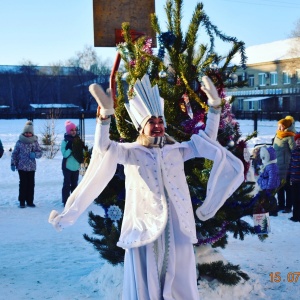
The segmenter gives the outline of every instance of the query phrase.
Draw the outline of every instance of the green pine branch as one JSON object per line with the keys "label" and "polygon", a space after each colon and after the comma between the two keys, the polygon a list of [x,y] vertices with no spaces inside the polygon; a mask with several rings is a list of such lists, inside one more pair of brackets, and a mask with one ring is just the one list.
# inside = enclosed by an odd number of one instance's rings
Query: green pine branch
{"label": "green pine branch", "polygon": [[224,264],[224,262],[222,261],[216,261],[218,262],[213,262],[209,264],[208,263],[202,264],[198,264],[199,279],[201,280],[201,277],[208,278],[206,277],[216,279],[223,284],[233,286],[238,284],[242,279],[246,281],[250,279],[248,275],[242,271],[240,269],[239,265],[234,265],[230,263]]}

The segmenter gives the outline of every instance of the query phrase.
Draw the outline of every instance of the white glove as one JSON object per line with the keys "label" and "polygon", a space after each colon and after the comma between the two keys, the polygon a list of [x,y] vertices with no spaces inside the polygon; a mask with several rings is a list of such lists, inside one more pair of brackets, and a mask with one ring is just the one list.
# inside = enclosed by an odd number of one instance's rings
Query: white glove
{"label": "white glove", "polygon": [[212,82],[208,76],[204,76],[203,75],[202,80],[204,84],[201,88],[206,94],[208,98],[208,105],[214,107],[216,107],[221,105],[221,100],[219,97],[217,90]]}
{"label": "white glove", "polygon": [[49,223],[53,225],[53,226],[57,231],[61,231],[62,229],[60,225],[59,226],[59,222],[61,218],[61,217],[57,211],[56,210],[52,210],[49,216],[48,221]]}
{"label": "white glove", "polygon": [[105,117],[106,116],[113,115],[115,111],[114,108],[114,102],[112,97],[109,92],[109,95],[108,96],[98,84],[94,83],[89,86],[89,90],[92,95],[95,99],[100,107],[100,112],[101,116]]}

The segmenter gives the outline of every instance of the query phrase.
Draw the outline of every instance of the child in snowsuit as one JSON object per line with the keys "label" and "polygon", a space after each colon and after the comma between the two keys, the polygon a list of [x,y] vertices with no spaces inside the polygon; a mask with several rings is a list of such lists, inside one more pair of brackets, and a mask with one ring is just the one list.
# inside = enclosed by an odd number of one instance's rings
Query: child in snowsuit
{"label": "child in snowsuit", "polygon": [[260,174],[257,183],[261,191],[265,191],[265,195],[267,202],[268,209],[270,213],[273,217],[278,215],[277,211],[278,211],[276,200],[274,196],[274,191],[279,187],[280,183],[279,173],[277,163],[276,156],[276,152],[272,146],[268,147],[264,146],[260,148],[260,156],[262,163]]}
{"label": "child in snowsuit", "polygon": [[25,203],[29,207],[35,207],[34,200],[35,175],[36,167],[36,159],[42,158],[42,151],[40,146],[38,142],[38,137],[34,133],[33,124],[31,121],[27,121],[23,130],[23,132],[19,137],[19,139],[16,144],[12,153],[11,160],[11,170],[14,171],[17,169],[19,174],[19,196],[20,208],[25,208]]}
{"label": "child in snowsuit", "polygon": [[299,199],[300,191],[300,133],[297,133],[295,136],[296,149],[292,150],[290,165],[289,169],[290,183],[289,181],[293,208],[293,214],[290,220],[296,222],[300,222],[300,197]]}
{"label": "child in snowsuit", "polygon": [[260,157],[262,162],[261,171],[257,182],[261,190],[265,190],[269,192],[273,192],[275,189],[279,187],[280,183],[279,173],[277,164],[276,153],[273,147],[269,146],[271,147],[261,147],[260,150]]}

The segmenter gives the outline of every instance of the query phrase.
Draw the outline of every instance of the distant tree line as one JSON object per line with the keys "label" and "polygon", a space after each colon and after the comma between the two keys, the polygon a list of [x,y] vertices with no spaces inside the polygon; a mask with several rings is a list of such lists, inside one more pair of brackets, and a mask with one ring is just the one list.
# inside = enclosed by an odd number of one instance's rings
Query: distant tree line
{"label": "distant tree line", "polygon": [[288,54],[293,58],[288,61],[287,67],[288,71],[292,74],[294,74],[295,70],[299,70],[299,63],[298,59],[294,59],[300,57],[300,17],[295,23],[295,25],[290,34],[290,37],[294,39],[293,40],[290,45],[290,47],[288,51]]}
{"label": "distant tree line", "polygon": [[102,85],[105,90],[108,86],[111,67],[108,61],[104,62],[98,57],[91,46],[85,46],[84,50],[76,53],[75,57],[71,58],[65,63],[60,62],[46,66],[37,66],[30,60],[22,62],[20,66],[0,66],[0,107],[5,107],[11,112],[21,112],[28,111],[30,104],[74,104],[80,106],[83,110],[88,111],[93,100],[89,94],[87,86],[92,82],[96,82]]}

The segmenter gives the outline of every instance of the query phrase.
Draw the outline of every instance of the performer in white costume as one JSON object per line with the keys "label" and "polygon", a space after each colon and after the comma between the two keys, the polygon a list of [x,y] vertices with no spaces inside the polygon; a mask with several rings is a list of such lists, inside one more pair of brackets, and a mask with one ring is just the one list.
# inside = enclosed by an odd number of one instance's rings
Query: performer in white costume
{"label": "performer in white costume", "polygon": [[205,131],[193,136],[190,141],[178,143],[165,133],[166,125],[163,110],[163,100],[159,95],[157,86],[152,87],[147,75],[137,81],[134,87],[136,96],[125,106],[133,123],[140,134],[135,143],[118,143],[109,139],[110,116],[114,113],[113,100],[103,92],[100,86],[94,84],[90,86],[90,91],[101,107],[96,126],[95,141],[91,162],[84,177],[67,201],[64,211],[60,214],[56,211],[51,212],[49,221],[58,230],[73,224],[80,215],[102,191],[113,176],[118,163],[124,165],[126,194],[124,214],[120,238],[117,245],[125,249],[123,292],[123,300],[158,300],[162,299],[191,300],[199,298],[196,273],[196,267],[193,244],[197,242],[194,216],[188,187],[184,171],[184,161],[197,157],[204,157],[214,161],[208,182],[206,199],[196,212],[197,216],[204,221],[214,216],[226,200],[239,186],[244,181],[243,168],[241,161],[220,145],[216,140],[220,117],[221,101],[214,86],[208,77],[203,77],[204,86],[202,88],[208,97],[209,109]]}

